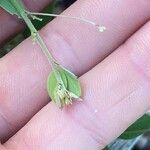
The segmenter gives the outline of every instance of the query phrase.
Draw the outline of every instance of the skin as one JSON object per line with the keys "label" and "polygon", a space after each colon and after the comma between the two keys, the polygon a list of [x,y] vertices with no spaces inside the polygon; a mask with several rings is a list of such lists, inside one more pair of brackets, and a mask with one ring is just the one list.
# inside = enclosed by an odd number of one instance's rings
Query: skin
{"label": "skin", "polygon": [[[70,21],[57,18],[41,30],[40,33],[44,39],[53,55],[60,63],[79,76],[81,82],[83,94],[82,93],[83,102],[76,102],[71,106],[62,110],[56,107],[49,99],[46,90],[46,79],[51,69],[45,57],[37,45],[33,45],[30,38],[24,41],[11,52],[4,57],[0,59],[0,137],[2,143],[0,150],[64,150],[98,150],[103,148],[117,137],[130,125],[145,113],[150,107],[150,81],[150,21],[150,0],[124,0],[115,2],[112,0],[103,1],[103,0],[79,0],[63,13],[74,16],[82,16],[91,20],[101,23],[107,27],[107,31],[101,34],[95,29],[88,25],[74,21]],[[1,40],[8,38],[9,32],[5,35],[0,35]],[[9,27],[14,22],[10,19],[9,24],[6,24],[5,28]],[[0,14],[0,20],[5,20],[4,16]]]}

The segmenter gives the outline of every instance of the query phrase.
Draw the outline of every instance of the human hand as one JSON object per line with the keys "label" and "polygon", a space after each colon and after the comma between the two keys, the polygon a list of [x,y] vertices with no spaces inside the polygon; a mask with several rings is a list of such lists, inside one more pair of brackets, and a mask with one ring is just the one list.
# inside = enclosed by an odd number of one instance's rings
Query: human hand
{"label": "human hand", "polygon": [[[82,16],[91,20],[102,23],[107,27],[107,31],[101,34],[89,26],[75,21],[68,21],[58,18],[47,25],[41,32],[41,34],[55,58],[63,65],[81,77],[80,78],[83,93],[82,97],[84,101],[75,103],[71,106],[62,110],[58,109],[53,103],[48,103],[49,101],[45,86],[46,82],[46,78],[50,70],[47,61],[37,45],[33,45],[30,38],[23,42],[11,52],[0,60],[0,95],[1,99],[0,104],[0,139],[4,143],[0,148],[8,150],[26,150],[30,149],[37,150],[77,150],[98,150],[103,148],[118,136],[132,123],[149,109],[150,105],[149,100],[150,96],[149,92],[150,88],[149,82],[150,72],[149,74],[150,63],[149,58],[150,54],[149,50],[150,30],[150,23],[148,22],[150,18],[150,2],[146,0],[144,1],[125,0],[115,2],[111,0],[107,1],[91,0],[79,0],[64,13],[74,16]],[[0,34],[0,40],[1,42],[5,35]],[[12,20],[5,25],[9,29],[7,25],[12,25]],[[11,139],[7,140],[11,135],[15,135]],[[10,33],[8,29],[6,36]]]}

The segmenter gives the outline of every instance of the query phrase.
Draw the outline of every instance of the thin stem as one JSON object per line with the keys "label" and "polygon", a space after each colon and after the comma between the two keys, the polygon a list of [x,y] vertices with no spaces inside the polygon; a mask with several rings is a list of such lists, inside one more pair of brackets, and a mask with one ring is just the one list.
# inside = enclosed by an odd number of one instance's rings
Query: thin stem
{"label": "thin stem", "polygon": [[91,25],[98,28],[100,32],[102,32],[107,29],[105,28],[107,27],[101,26],[98,24],[94,22],[83,18],[77,17],[68,16],[64,15],[52,14],[46,13],[42,13],[30,12],[26,12],[30,15],[32,15],[45,16],[56,17],[60,17],[64,18],[71,19],[79,21],[90,24]]}
{"label": "thin stem", "polygon": [[36,29],[35,28],[32,23],[28,17],[26,13],[22,14],[22,16],[24,20],[28,26],[31,31],[31,33],[36,42],[38,43],[46,57],[48,58],[48,60],[52,67],[54,67],[53,64],[57,64],[56,61],[50,53],[46,45]]}
{"label": "thin stem", "polygon": [[35,16],[33,15],[31,15],[31,18],[34,20],[43,21],[43,19]]}
{"label": "thin stem", "polygon": [[59,65],[50,53],[46,45],[36,29],[35,28],[32,23],[28,17],[26,13],[22,14],[22,16],[24,20],[30,29],[31,31],[31,35],[32,33],[33,38],[35,38],[35,39],[41,48],[46,57],[47,57],[50,64],[54,72],[56,78],[58,82],[62,84],[63,85],[64,85],[59,72],[57,70],[58,65]]}
{"label": "thin stem", "polygon": [[69,16],[63,15],[52,14],[46,13],[42,13],[30,12],[26,12],[31,15],[45,16],[55,17],[59,17],[71,19],[75,20],[73,19],[85,22],[95,26],[96,24],[96,23],[86,19],[82,18]]}
{"label": "thin stem", "polygon": [[53,69],[54,69],[57,63],[56,61],[50,53],[46,45],[36,29],[28,17],[28,13],[27,15],[26,11],[22,11],[23,9],[23,5],[20,4],[22,3],[17,0],[11,0],[11,1],[14,5],[18,11],[21,15],[23,20],[24,20],[31,32],[31,34],[34,40],[38,43],[46,57],[47,57],[48,61]]}

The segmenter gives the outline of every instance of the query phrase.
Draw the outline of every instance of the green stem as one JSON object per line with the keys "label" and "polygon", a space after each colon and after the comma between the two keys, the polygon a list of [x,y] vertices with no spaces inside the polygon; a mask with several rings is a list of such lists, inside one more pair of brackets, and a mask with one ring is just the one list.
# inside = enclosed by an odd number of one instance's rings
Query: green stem
{"label": "green stem", "polygon": [[31,15],[44,16],[56,17],[60,17],[64,18],[71,19],[83,22],[90,24],[94,26],[100,26],[94,22],[83,18],[77,17],[68,16],[64,15],[59,15],[55,14],[43,13],[30,12],[26,12]]}
{"label": "green stem", "polygon": [[50,53],[46,45],[36,29],[32,23],[28,16],[28,14],[20,0],[10,0],[14,7],[17,9],[21,16],[23,20],[24,20],[31,32],[31,34],[34,40],[38,43],[46,57],[47,57],[48,61],[50,64],[57,80],[57,81],[63,85],[63,84],[60,74],[57,69],[58,69],[58,66],[60,66]]}
{"label": "green stem", "polygon": [[36,41],[38,43],[46,57],[47,57],[48,61],[50,64],[52,68],[53,70],[57,64],[58,64],[51,54],[50,53],[46,45],[36,29],[29,18],[27,13],[25,12],[27,11],[23,11],[21,10],[25,10],[22,3],[18,0],[11,0],[11,2],[21,15],[22,19],[24,20],[31,32],[31,34]]}
{"label": "green stem", "polygon": [[91,25],[97,28],[100,32],[104,32],[106,29],[106,27],[105,26],[101,26],[98,24],[94,22],[87,19],[82,18],[78,17],[75,17],[63,15],[59,14],[61,15],[56,14],[42,13],[31,12],[27,12],[27,15],[28,13],[31,17],[32,15],[36,16],[34,15],[39,16],[43,16],[58,17],[65,18],[74,20],[86,23]]}

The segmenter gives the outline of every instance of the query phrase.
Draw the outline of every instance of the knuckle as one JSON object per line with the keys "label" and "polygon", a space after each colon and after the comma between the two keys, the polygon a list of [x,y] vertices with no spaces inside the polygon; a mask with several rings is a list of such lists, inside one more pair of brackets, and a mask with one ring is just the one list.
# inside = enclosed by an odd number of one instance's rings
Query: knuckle
{"label": "knuckle", "polygon": [[49,49],[56,60],[58,60],[58,62],[67,68],[74,71],[75,72],[80,72],[77,70],[79,70],[77,66],[79,66],[79,59],[75,50],[71,44],[70,40],[72,39],[66,39],[66,38],[62,32],[55,28],[49,29],[50,28],[48,24],[45,29],[46,30],[42,30],[42,34],[45,41],[46,42]]}
{"label": "knuckle", "polygon": [[[101,120],[100,116],[96,114],[86,102],[85,102],[81,104],[80,105],[80,109],[78,105],[76,108],[75,104],[71,109],[71,111],[69,111],[69,115],[71,120],[73,120],[75,124],[84,130],[87,134],[89,136],[97,143],[98,143],[101,148],[102,146],[102,148],[106,146],[108,142],[108,140],[104,133],[102,128],[103,128],[99,123]],[[78,110],[78,107],[81,111],[82,109],[82,112]]]}

